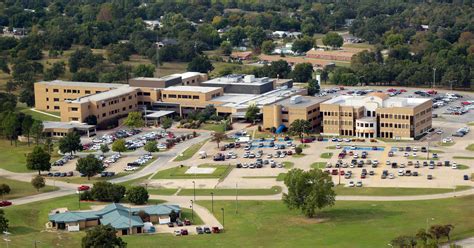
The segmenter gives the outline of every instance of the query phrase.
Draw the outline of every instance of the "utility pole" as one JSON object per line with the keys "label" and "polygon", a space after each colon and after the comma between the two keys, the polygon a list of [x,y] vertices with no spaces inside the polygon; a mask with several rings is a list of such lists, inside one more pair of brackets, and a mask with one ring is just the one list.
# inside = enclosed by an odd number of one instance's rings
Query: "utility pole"
{"label": "utility pole", "polygon": [[193,208],[194,202],[195,201],[191,200],[191,204],[192,216],[192,220],[194,223],[194,213]]}
{"label": "utility pole", "polygon": [[224,229],[225,219],[225,213],[224,208],[221,208],[222,212],[222,225]]}
{"label": "utility pole", "polygon": [[213,214],[214,212],[214,208],[213,197],[214,193],[213,192],[209,193],[211,194],[211,210]]}
{"label": "utility pole", "polygon": [[195,181],[192,181],[193,185],[193,200],[196,201],[196,194]]}

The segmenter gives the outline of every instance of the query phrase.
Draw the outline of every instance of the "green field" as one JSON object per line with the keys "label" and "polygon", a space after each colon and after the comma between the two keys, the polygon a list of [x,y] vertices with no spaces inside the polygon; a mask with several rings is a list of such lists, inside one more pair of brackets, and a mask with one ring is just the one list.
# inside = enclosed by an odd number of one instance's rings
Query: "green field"
{"label": "green field", "polygon": [[[269,195],[278,194],[282,192],[282,188],[278,186],[273,186],[273,187],[265,189],[237,189],[238,195],[246,196],[257,195]],[[196,195],[199,196],[210,196],[210,193],[213,192],[215,196],[232,196],[236,195],[236,190],[234,189],[196,189]],[[182,189],[178,194],[178,195],[185,196],[192,196],[194,191],[193,189]]]}
{"label": "green field", "polygon": [[181,154],[174,159],[174,161],[178,162],[187,160],[192,157],[195,153],[199,151],[203,145],[208,141],[206,140],[201,142],[200,142],[193,145],[189,147]]}
{"label": "green field", "polygon": [[442,142],[438,142],[438,145],[446,147],[448,146],[452,146],[455,145],[455,142],[444,143]]}
{"label": "green field", "polygon": [[289,161],[286,161],[282,162],[284,168],[289,169],[293,168],[294,167],[294,163]]}
{"label": "green field", "polygon": [[230,165],[203,164],[198,167],[211,168],[216,168],[212,174],[184,174],[190,167],[186,166],[181,167],[179,166],[164,170],[160,171],[153,176],[153,179],[189,179],[198,178],[202,179],[217,178],[222,179],[226,177],[234,167]]}
{"label": "green field", "polygon": [[310,168],[317,169],[324,169],[326,167],[327,163],[328,162],[315,162],[311,164],[310,167]]}
{"label": "green field", "polygon": [[[5,194],[3,198],[6,200],[9,200],[22,197],[33,195],[54,191],[59,189],[58,187],[48,186],[43,187],[39,192],[28,182],[19,181],[10,179],[5,177],[0,177],[0,183],[9,185],[11,190],[9,194]],[[0,200],[2,199],[0,195]]]}
{"label": "green field", "polygon": [[[60,121],[60,117],[55,117],[37,112],[36,112],[32,110],[28,107],[19,104],[16,109],[16,110],[28,115],[32,116],[33,119],[41,121]],[[55,113],[51,113],[51,114],[56,115]]]}
{"label": "green field", "polygon": [[[474,215],[472,215],[472,204],[474,196],[430,201],[390,202],[376,202],[340,201],[333,207],[327,208],[320,212],[317,219],[308,219],[302,216],[299,211],[289,209],[279,201],[239,201],[238,213],[235,212],[236,206],[235,201],[214,201],[214,213],[218,220],[222,220],[222,213],[221,208],[225,208],[225,232],[218,235],[202,236],[191,236],[184,238],[177,238],[170,235],[158,235],[148,236],[146,240],[134,235],[123,239],[133,246],[150,247],[159,242],[161,247],[256,247],[284,247],[372,247],[377,248],[386,247],[390,240],[399,235],[413,235],[418,229],[435,224],[453,224],[452,238],[457,239],[465,238],[474,235]],[[198,201],[202,205],[211,208],[211,201]]]}
{"label": "green field", "polygon": [[325,152],[327,153],[322,153],[320,156],[320,158],[325,159],[330,159],[333,155],[333,153],[331,152]]}
{"label": "green field", "polygon": [[[341,185],[336,187],[335,191],[337,195],[348,195],[381,196],[397,196],[420,195],[437,194],[444,193],[453,192],[453,188],[403,188],[381,187],[369,187],[355,188],[345,187]],[[464,190],[472,188],[467,186],[457,186],[455,190]]]}
{"label": "green field", "polygon": [[223,124],[204,123],[203,123],[199,128],[199,129],[211,131],[218,132],[225,132],[225,125]]}
{"label": "green field", "polygon": [[32,151],[34,147],[33,143],[29,148],[26,143],[22,143],[18,142],[16,148],[15,145],[16,144],[10,145],[10,141],[4,139],[0,139],[0,168],[13,172],[17,172],[21,173],[28,172],[34,172],[26,169],[26,155]]}
{"label": "green field", "polygon": [[471,168],[469,166],[462,164],[457,164],[457,169],[461,170],[465,170]]}

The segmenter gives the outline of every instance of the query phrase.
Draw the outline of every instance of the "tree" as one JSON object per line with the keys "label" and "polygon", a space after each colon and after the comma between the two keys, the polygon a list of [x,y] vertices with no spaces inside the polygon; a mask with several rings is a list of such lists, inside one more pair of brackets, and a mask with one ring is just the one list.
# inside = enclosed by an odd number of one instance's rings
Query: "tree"
{"label": "tree", "polygon": [[3,132],[6,137],[10,140],[10,145],[13,145],[14,140],[16,144],[16,142],[18,135],[18,126],[20,126],[19,120],[17,114],[13,112],[8,112],[4,118],[3,117],[2,126]]}
{"label": "tree", "polygon": [[308,89],[308,95],[314,96],[314,95],[319,93],[320,91],[320,85],[316,79],[310,79],[308,82],[308,86],[307,91]]}
{"label": "tree", "polygon": [[41,171],[46,171],[50,170],[51,166],[50,161],[51,157],[49,153],[45,152],[42,147],[38,146],[35,146],[32,152],[27,155],[26,163],[26,167],[30,170],[37,170],[39,175],[40,175]]}
{"label": "tree", "polygon": [[114,141],[112,145],[112,151],[117,152],[120,154],[121,152],[125,152],[127,149],[125,145],[125,140],[123,139],[118,139]]}
{"label": "tree", "polygon": [[232,53],[232,45],[227,41],[223,41],[220,46],[220,48],[222,52],[223,55],[228,56]]}
{"label": "tree", "polygon": [[168,129],[172,126],[173,121],[172,119],[168,117],[165,117],[161,119],[160,123],[162,128],[166,131]]}
{"label": "tree", "polygon": [[9,194],[11,190],[11,187],[10,189],[9,185],[3,183],[1,184],[0,185],[0,194],[2,195],[2,199],[3,201],[3,197],[5,194]]}
{"label": "tree", "polygon": [[85,248],[103,247],[104,248],[112,248],[116,247],[123,248],[127,247],[127,243],[124,242],[121,238],[116,236],[117,231],[109,224],[107,225],[98,225],[90,229],[86,230],[86,236],[82,238],[82,247]]}
{"label": "tree", "polygon": [[245,118],[249,121],[253,123],[254,123],[256,119],[257,119],[260,112],[260,110],[257,106],[256,104],[251,104],[247,109],[245,114]]}
{"label": "tree", "polygon": [[325,207],[334,205],[336,193],[333,190],[334,185],[331,176],[319,169],[313,169],[309,171],[304,171],[300,169],[293,169],[288,172],[285,178],[284,182],[288,189],[288,193],[283,193],[283,202],[291,209],[300,209],[304,215],[310,218],[315,215],[317,209],[321,209]]}
{"label": "tree", "polygon": [[296,64],[292,72],[291,71],[291,76],[295,82],[306,82],[312,78],[313,68],[312,64],[310,63],[298,63],[300,64]]}
{"label": "tree", "polygon": [[104,154],[110,151],[110,149],[107,144],[101,144],[100,147],[101,152]]}
{"label": "tree", "polygon": [[94,115],[90,115],[88,116],[84,119],[85,120],[83,121],[89,125],[97,125],[97,117]]}
{"label": "tree", "polygon": [[145,144],[144,149],[144,150],[150,153],[150,154],[154,152],[158,152],[159,150],[157,146],[159,144],[155,141],[149,141]]}
{"label": "tree", "polygon": [[148,201],[149,197],[148,191],[143,187],[141,186],[135,186],[137,187],[133,187],[127,190],[126,194],[128,201],[137,205],[142,205],[146,203]]}
{"label": "tree", "polygon": [[399,236],[390,241],[391,246],[396,247],[403,248],[414,247],[417,245],[416,238],[412,236],[401,235],[403,236]]}
{"label": "tree", "polygon": [[153,65],[140,64],[133,69],[133,73],[135,77],[153,77],[154,75],[155,70],[155,66]]}
{"label": "tree", "polygon": [[433,236],[431,237],[435,238],[437,242],[441,237],[447,237],[449,242],[450,240],[450,233],[454,228],[454,226],[450,224],[446,224],[448,225],[434,225],[430,227],[428,231]]}
{"label": "tree", "polygon": [[144,121],[140,112],[129,112],[127,117],[124,122],[124,125],[130,128],[139,128],[144,126]]}
{"label": "tree", "polygon": [[304,53],[311,49],[312,48],[314,44],[314,40],[310,37],[306,36],[302,38],[295,40],[292,45],[292,50],[297,53]]}
{"label": "tree", "polygon": [[261,49],[263,53],[268,55],[272,54],[273,50],[275,49],[275,45],[273,41],[271,40],[265,40],[267,41],[263,41],[261,48]]}
{"label": "tree", "polygon": [[205,73],[209,73],[208,72],[213,70],[214,68],[208,57],[203,55],[199,55],[201,56],[197,56],[191,60],[192,61],[188,64],[187,69],[189,71]]}
{"label": "tree", "polygon": [[94,200],[109,202],[118,202],[123,198],[126,191],[126,188],[122,185],[115,184],[105,181],[100,181],[102,182],[97,182],[93,184],[93,186],[91,190],[91,194]]}
{"label": "tree", "polygon": [[88,180],[93,176],[100,173],[105,169],[102,162],[93,155],[90,153],[87,157],[81,158],[77,161],[76,166],[76,170],[80,172],[82,174],[87,176]]}
{"label": "tree", "polygon": [[32,178],[31,183],[34,188],[39,192],[40,189],[46,186],[45,181],[44,177],[43,177],[40,175],[36,175],[36,176]]}
{"label": "tree", "polygon": [[63,153],[70,153],[72,154],[78,151],[82,150],[82,147],[79,134],[75,132],[71,132],[66,135],[59,140],[59,150]]}
{"label": "tree", "polygon": [[295,149],[295,153],[299,155],[300,154],[301,154],[303,150],[302,149],[301,147],[296,147]]}
{"label": "tree", "polygon": [[33,124],[34,120],[33,119],[30,115],[25,115],[22,122],[22,134],[25,135],[26,135],[27,139],[28,146],[30,146],[30,136],[31,128]]}
{"label": "tree", "polygon": [[217,146],[218,149],[219,147],[220,142],[226,139],[227,137],[225,133],[221,132],[213,132],[212,135],[211,140],[215,142],[216,142]]}
{"label": "tree", "polygon": [[8,226],[9,228],[8,223],[9,221],[8,220],[5,216],[4,210],[2,209],[0,209],[0,232],[2,233],[8,231]]}
{"label": "tree", "polygon": [[178,218],[178,214],[173,210],[172,210],[169,215],[171,223],[172,222],[176,222],[177,218]]}
{"label": "tree", "polygon": [[322,41],[324,45],[332,47],[333,49],[341,47],[343,44],[343,38],[337,33],[333,32],[329,32],[323,37]]}
{"label": "tree", "polygon": [[44,142],[43,148],[47,153],[51,155],[54,148],[54,145],[51,137],[49,137],[45,139],[45,144]]}
{"label": "tree", "polygon": [[309,121],[301,119],[295,119],[290,125],[289,131],[292,133],[296,134],[302,139],[305,133],[309,133],[312,129],[312,125]]}
{"label": "tree", "polygon": [[61,61],[53,64],[51,68],[46,69],[45,73],[44,74],[44,79],[48,81],[57,79],[65,73],[65,63],[62,61]]}

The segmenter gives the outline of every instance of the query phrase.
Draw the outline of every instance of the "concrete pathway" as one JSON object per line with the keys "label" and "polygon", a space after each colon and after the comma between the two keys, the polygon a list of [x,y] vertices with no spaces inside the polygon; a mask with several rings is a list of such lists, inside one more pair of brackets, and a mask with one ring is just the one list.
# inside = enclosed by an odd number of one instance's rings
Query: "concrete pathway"
{"label": "concrete pathway", "polygon": [[53,117],[58,119],[59,122],[60,118],[60,117],[56,115],[55,115],[45,112],[37,110],[34,108],[29,109],[34,112],[35,112],[49,116]]}
{"label": "concrete pathway", "polygon": [[[464,248],[474,248],[474,237],[473,237],[465,239],[452,242],[455,243],[457,245],[459,245]],[[449,248],[450,246],[449,244],[445,244],[440,247],[444,248]]]}

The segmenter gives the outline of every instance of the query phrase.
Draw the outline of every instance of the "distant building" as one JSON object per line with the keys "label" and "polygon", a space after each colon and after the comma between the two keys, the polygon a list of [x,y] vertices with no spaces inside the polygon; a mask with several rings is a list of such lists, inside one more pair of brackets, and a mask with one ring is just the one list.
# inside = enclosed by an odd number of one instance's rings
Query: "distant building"
{"label": "distant building", "polygon": [[161,28],[163,26],[161,22],[157,20],[146,20],[142,21],[145,23],[147,29],[152,30],[154,30],[156,28]]}
{"label": "distant building", "polygon": [[250,60],[253,54],[251,51],[239,52],[233,51],[230,56],[232,59],[243,60]]}
{"label": "distant building", "polygon": [[292,38],[298,38],[302,36],[302,33],[300,32],[281,31],[280,31],[274,31],[273,33],[272,31],[272,36],[276,38],[283,38],[287,37]]}

